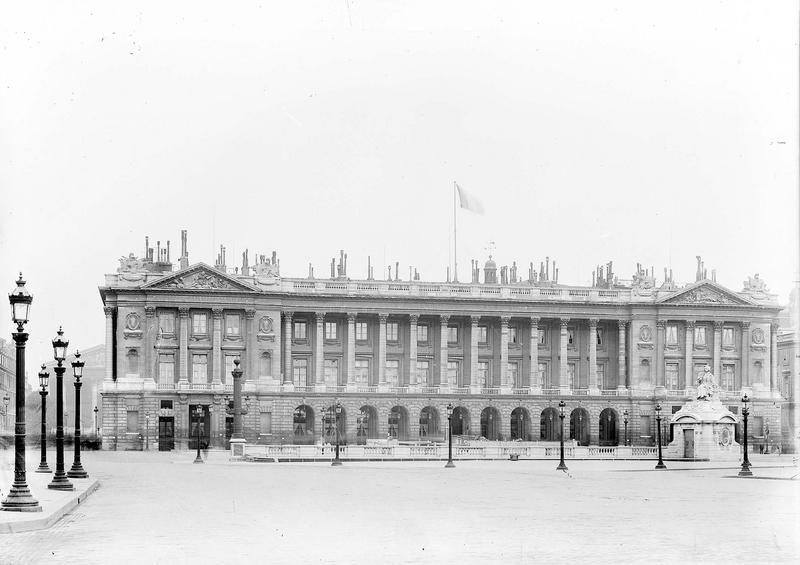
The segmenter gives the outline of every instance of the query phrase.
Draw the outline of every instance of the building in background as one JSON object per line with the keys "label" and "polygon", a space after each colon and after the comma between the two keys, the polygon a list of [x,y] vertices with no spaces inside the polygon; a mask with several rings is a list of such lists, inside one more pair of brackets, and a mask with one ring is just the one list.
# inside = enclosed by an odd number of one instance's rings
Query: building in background
{"label": "building in background", "polygon": [[16,389],[16,353],[15,344],[0,338],[0,415],[2,415],[2,420],[0,420],[0,436],[6,436],[10,438],[13,444],[13,439],[16,413],[15,409]]}
{"label": "building in background", "polygon": [[252,266],[245,251],[241,267],[227,268],[224,246],[214,266],[189,263],[184,231],[178,270],[173,270],[168,246],[155,252],[146,244],[144,259],[128,255],[100,289],[106,318],[106,352],[102,422],[105,448],[137,448],[140,438],[163,449],[191,445],[199,430],[203,445],[224,446],[231,431],[232,368],[237,357],[244,372],[244,433],[249,442],[315,443],[333,440],[336,429],[325,413],[337,400],[344,406],[339,430],[349,443],[393,437],[400,441],[443,441],[447,423],[446,406],[454,405],[453,434],[490,440],[558,441],[558,400],[566,400],[565,436],[582,445],[654,445],[656,403],[662,403],[668,418],[696,393],[696,380],[706,364],[711,366],[725,404],[737,414],[743,392],[755,399],[749,429],[754,445],[780,441],[784,405],[777,356],[779,307],[758,276],[748,277],[741,292],[729,290],[710,278],[699,257],[695,282],[679,287],[665,268],[664,281],[658,282],[652,269],[637,268],[631,280],[622,281],[613,273],[611,264],[596,269],[591,287],[564,286],[549,258],[521,278],[516,265],[499,267],[490,257],[482,267],[473,260],[469,282],[424,282],[409,268],[409,280],[400,280],[398,264],[385,280],[376,280],[369,265],[364,279],[350,279],[345,253],[330,262],[330,277],[283,278],[276,254],[258,256]]}
{"label": "building in background", "polygon": [[798,411],[797,403],[800,396],[800,379],[798,374],[800,370],[800,290],[797,286],[791,291],[788,307],[780,313],[780,332],[778,336],[779,378],[781,390],[781,396],[787,401],[782,416],[782,428],[785,432],[783,439],[783,449],[797,454],[800,443],[800,411]]}

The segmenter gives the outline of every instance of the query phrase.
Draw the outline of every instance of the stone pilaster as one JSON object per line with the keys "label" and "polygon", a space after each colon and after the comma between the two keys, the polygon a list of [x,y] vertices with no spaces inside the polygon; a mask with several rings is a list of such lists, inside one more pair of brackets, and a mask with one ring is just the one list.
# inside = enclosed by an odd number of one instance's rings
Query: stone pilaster
{"label": "stone pilaster", "polygon": [[282,314],[284,314],[284,327],[282,339],[283,339],[284,353],[284,365],[283,384],[293,384],[292,344],[292,324],[293,312],[287,311]]}
{"label": "stone pilaster", "polygon": [[217,385],[217,387],[222,384],[223,380],[222,376],[223,366],[221,349],[222,333],[222,319],[223,309],[215,306],[212,310],[212,386]]}
{"label": "stone pilaster", "polygon": [[413,386],[417,385],[416,365],[417,361],[417,339],[418,341],[417,330],[418,314],[413,313],[409,315],[409,333],[408,356],[408,365],[407,369],[408,379],[408,385]]}
{"label": "stone pilaster", "polygon": [[188,384],[188,344],[189,322],[189,307],[179,307],[179,375],[179,382]]}
{"label": "stone pilaster", "polygon": [[629,387],[627,376],[626,349],[626,338],[627,320],[618,320],[618,375],[617,390],[622,391],[627,390]]}
{"label": "stone pilaster", "polygon": [[589,394],[595,395],[599,395],[599,389],[602,383],[598,383],[597,374],[597,326],[599,322],[599,318],[589,318],[589,333],[588,337],[589,343],[589,381],[588,386],[589,390]]}
{"label": "stone pilaster", "polygon": [[439,363],[439,387],[445,387],[450,386],[448,379],[448,373],[447,369],[448,361],[448,329],[449,315],[440,315],[440,340]]}
{"label": "stone pilaster", "polygon": [[538,325],[540,320],[539,317],[532,316],[530,319],[530,346],[529,353],[530,357],[529,378],[529,383],[534,394],[540,392],[542,388],[542,384],[538,369],[538,351],[540,338]]}
{"label": "stone pilaster", "polygon": [[749,321],[744,321],[741,325],[741,381],[740,390],[751,386],[749,375],[750,371],[749,358],[751,338]]}
{"label": "stone pilaster", "polygon": [[346,368],[347,372],[346,377],[346,381],[347,385],[353,385],[355,381],[355,346],[356,342],[355,335],[355,329],[356,313],[350,312],[347,315],[347,345]]}
{"label": "stone pilaster", "polygon": [[570,394],[571,388],[569,381],[567,368],[568,358],[568,325],[571,319],[567,318],[560,318],[560,343],[559,366],[559,387],[561,394]]}
{"label": "stone pilaster", "polygon": [[715,321],[713,325],[714,329],[713,340],[714,340],[713,349],[713,372],[716,382],[719,383],[721,376],[721,339],[723,323],[720,321]]}
{"label": "stone pilaster", "polygon": [[244,377],[244,384],[256,381],[258,374],[258,350],[255,323],[255,309],[246,309],[245,314],[247,337],[247,342],[245,357],[243,361],[246,367]]}
{"label": "stone pilaster", "polygon": [[504,389],[509,389],[517,385],[511,382],[508,373],[508,358],[509,330],[510,316],[501,316],[500,321],[500,386]]}
{"label": "stone pilaster", "polygon": [[113,325],[115,308],[110,306],[105,306],[104,310],[106,326],[105,339],[105,370],[104,381],[111,383],[114,379],[113,369],[114,367],[114,359],[113,355],[114,349],[114,330]]}
{"label": "stone pilaster", "polygon": [[650,369],[655,369],[655,382],[656,384],[655,393],[658,396],[666,397],[665,378],[664,351],[665,345],[666,320],[657,320],[656,325],[655,362],[655,367]]}
{"label": "stone pilaster", "polygon": [[324,322],[325,312],[315,312],[315,331],[314,352],[314,382],[318,385],[323,385],[327,384],[335,386],[338,383],[326,383],[324,373]]}
{"label": "stone pilaster", "polygon": [[388,314],[379,314],[378,351],[378,378],[379,386],[386,386],[386,376],[385,372],[386,364],[386,351],[387,329],[387,324]]}
{"label": "stone pilaster", "polygon": [[469,371],[470,386],[474,393],[479,393],[481,387],[486,385],[481,385],[479,381],[478,372],[479,355],[478,350],[478,325],[480,320],[480,316],[475,315],[470,317],[470,337],[469,356],[470,360]]}
{"label": "stone pilaster", "polygon": [[685,388],[687,392],[695,387],[693,352],[693,347],[694,333],[696,321],[694,320],[686,320],[685,351]]}
{"label": "stone pilaster", "polygon": [[155,345],[155,338],[158,330],[155,317],[156,310],[154,306],[145,306],[145,325],[144,338],[143,365],[144,369],[141,374],[142,378],[150,383],[154,384],[157,376],[157,355]]}
{"label": "stone pilaster", "polygon": [[770,325],[770,390],[772,395],[779,396],[780,382],[777,343],[777,339],[779,324],[773,321]]}

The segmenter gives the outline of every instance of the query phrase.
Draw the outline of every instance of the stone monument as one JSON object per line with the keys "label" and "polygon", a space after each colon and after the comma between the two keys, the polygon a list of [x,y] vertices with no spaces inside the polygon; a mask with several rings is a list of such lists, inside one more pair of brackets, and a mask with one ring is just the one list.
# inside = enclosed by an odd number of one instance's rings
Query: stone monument
{"label": "stone monument", "polygon": [[736,461],[740,459],[740,446],[735,440],[735,427],[739,418],[722,405],[710,366],[705,364],[704,374],[698,377],[696,398],[686,403],[672,418],[673,441],[666,447],[665,457],[715,461]]}

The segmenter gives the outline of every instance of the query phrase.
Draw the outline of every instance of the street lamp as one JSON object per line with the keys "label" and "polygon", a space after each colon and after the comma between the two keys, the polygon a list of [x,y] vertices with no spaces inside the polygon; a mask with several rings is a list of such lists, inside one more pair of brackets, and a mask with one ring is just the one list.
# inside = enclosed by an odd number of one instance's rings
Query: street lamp
{"label": "street lamp", "polygon": [[80,398],[82,371],[85,364],[80,358],[81,356],[80,352],[76,350],[75,359],[71,364],[73,368],[75,392],[75,406],[74,445],[74,458],[72,468],[67,472],[67,476],[73,478],[88,478],[88,474],[81,465],[81,428],[80,405]]}
{"label": "street lamp", "polygon": [[655,408],[656,412],[657,430],[658,456],[658,462],[655,468],[658,469],[666,469],[666,466],[663,461],[662,456],[661,426],[661,412],[662,408],[659,402]]}
{"label": "street lamp", "polygon": [[445,466],[447,468],[451,468],[455,467],[452,457],[452,421],[453,407],[451,403],[448,403],[447,407],[448,429],[449,442],[448,443],[448,460]]}
{"label": "street lamp", "polygon": [[41,473],[48,473],[52,472],[48,465],[46,457],[46,449],[47,445],[46,434],[46,403],[47,389],[49,378],[49,373],[45,370],[46,366],[42,363],[41,370],[38,374],[40,388],[41,402],[41,456],[40,465],[35,471]]}
{"label": "street lamp", "polygon": [[29,335],[24,330],[24,326],[28,321],[32,297],[25,287],[21,272],[15,288],[9,295],[9,300],[12,312],[12,320],[17,326],[17,331],[11,334],[16,344],[15,405],[15,462],[14,481],[8,495],[0,504],[0,510],[9,511],[35,512],[43,510],[37,500],[32,497],[26,481],[25,450],[26,425],[25,418],[25,345]]}
{"label": "street lamp", "polygon": [[340,438],[338,422],[342,409],[341,403],[337,399],[334,409],[334,422],[336,442],[335,449],[335,458],[332,462],[332,466],[341,466],[342,464],[340,457]]}
{"label": "street lamp", "polygon": [[68,479],[64,469],[64,435],[63,376],[66,370],[63,363],[66,358],[66,351],[69,341],[64,338],[62,330],[60,326],[56,338],[52,339],[52,344],[54,352],[54,358],[58,364],[54,369],[56,376],[56,470],[52,481],[48,484],[48,488],[59,490],[74,490],[74,487]]}
{"label": "street lamp", "polygon": [[565,403],[562,399],[558,404],[560,411],[559,415],[560,421],[560,462],[558,466],[557,465],[557,470],[561,470],[566,471],[568,469],[565,463],[564,456],[564,419],[565,415],[564,413]]}
{"label": "street lamp", "polygon": [[98,418],[98,408],[96,405],[93,410],[94,414],[95,426],[95,435],[99,437]]}
{"label": "street lamp", "polygon": [[743,448],[743,460],[741,468],[738,474],[739,477],[745,477],[754,476],[750,468],[750,464],[748,456],[748,451],[747,436],[748,432],[747,427],[749,412],[748,404],[750,401],[746,393],[742,398],[743,407],[742,412],[744,427],[743,433],[744,437]]}
{"label": "street lamp", "polygon": [[200,453],[200,425],[201,419],[203,415],[203,410],[201,405],[197,405],[194,412],[197,427],[196,430],[197,442],[196,440],[197,448],[196,457],[193,463],[197,464],[200,463],[204,463]]}
{"label": "street lamp", "polygon": [[149,427],[150,413],[146,411],[145,416],[146,423],[145,438],[145,450],[149,452]]}
{"label": "street lamp", "polygon": [[237,358],[233,359],[234,365],[232,372],[234,387],[234,426],[232,440],[243,439],[242,430],[242,423],[241,419],[242,411],[241,405],[242,401],[241,394],[241,379],[243,372],[240,366],[240,360]]}
{"label": "street lamp", "polygon": [[627,446],[628,444],[628,416],[629,414],[627,409],[626,408],[623,412],[624,430],[624,445]]}

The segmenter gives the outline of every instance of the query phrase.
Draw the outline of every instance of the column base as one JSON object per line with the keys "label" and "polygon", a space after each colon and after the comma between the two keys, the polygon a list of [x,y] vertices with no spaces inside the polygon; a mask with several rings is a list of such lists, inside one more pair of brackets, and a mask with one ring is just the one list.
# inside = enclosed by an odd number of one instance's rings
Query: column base
{"label": "column base", "polygon": [[59,475],[58,471],[52,481],[48,485],[48,489],[70,491],[75,490],[74,486],[67,478],[66,474],[62,470]]}
{"label": "column base", "polygon": [[601,392],[600,389],[595,387],[596,388],[589,388],[588,391],[588,395],[591,396],[601,396]]}
{"label": "column base", "polygon": [[48,465],[46,461],[40,463],[39,467],[35,470],[35,472],[40,473],[50,473],[52,472]]}
{"label": "column base", "polygon": [[21,484],[13,484],[7,497],[0,504],[0,510],[4,511],[27,512],[42,512],[41,506],[37,500],[33,498],[27,485],[23,483]]}
{"label": "column base", "polygon": [[244,438],[232,438],[230,441],[230,451],[232,460],[240,460],[244,459],[245,455],[245,446],[247,442]]}
{"label": "column base", "polygon": [[77,463],[72,466],[70,470],[66,473],[67,477],[71,478],[75,478],[82,479],[88,478],[88,473],[85,471],[80,463]]}

